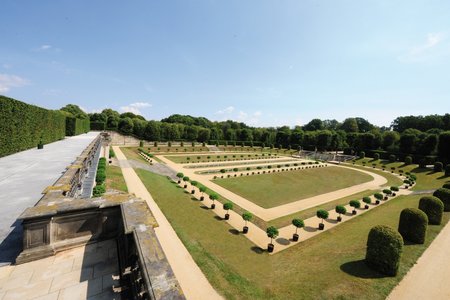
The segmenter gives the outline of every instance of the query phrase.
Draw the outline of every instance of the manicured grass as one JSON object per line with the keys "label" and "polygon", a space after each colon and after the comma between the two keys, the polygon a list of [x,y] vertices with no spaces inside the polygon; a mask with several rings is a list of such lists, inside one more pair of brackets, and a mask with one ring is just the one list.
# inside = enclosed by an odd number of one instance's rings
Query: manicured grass
{"label": "manicured grass", "polygon": [[384,177],[388,180],[387,181],[386,186],[397,186],[401,185],[403,181],[396,176],[388,172],[385,172],[378,168],[367,168],[357,164],[353,165],[349,163],[348,165],[344,164],[344,165],[352,167],[357,169],[369,171]]}
{"label": "manicured grass", "polygon": [[147,162],[138,152],[137,147],[120,147],[121,150],[126,157],[127,159],[131,159],[147,163]]}
{"label": "manicured grass", "polygon": [[361,172],[344,168],[331,166],[326,167],[275,173],[240,177],[225,179],[218,179],[213,182],[247,199],[264,208],[269,208],[299,200],[366,182],[374,179],[370,176]]}
{"label": "manicured grass", "polygon": [[150,146],[145,144],[143,148],[149,152],[154,153],[161,153],[170,152],[174,153],[195,152],[207,152],[210,150],[206,147],[196,146],[195,147],[189,146],[183,146],[185,147],[177,146],[168,147],[166,146],[161,146],[155,147],[152,145]]}
{"label": "manicured grass", "polygon": [[342,198],[329,202],[310,208],[305,210],[272,220],[268,222],[268,226],[283,227],[291,224],[292,219],[297,218],[304,220],[308,218],[316,216],[317,210],[322,209],[329,211],[329,210],[333,209],[338,205],[347,205],[350,200],[362,200],[363,197],[372,195],[376,192],[380,192],[377,190],[368,190],[358,193],[354,194],[350,196]]}
{"label": "manicured grass", "polygon": [[[391,167],[395,167],[395,173],[399,174],[399,170],[403,170],[404,174],[407,172],[412,172],[417,176],[417,180],[416,184],[413,188],[413,190],[424,190],[435,189],[441,187],[445,183],[450,181],[450,176],[445,176],[445,172],[435,172],[431,169],[427,168],[421,168],[416,164],[406,165],[402,162],[390,162],[386,160],[381,160],[375,161],[371,158],[366,158],[362,159],[359,159],[354,162],[358,165],[362,165],[365,161],[367,166],[371,166],[372,168],[372,163],[377,163],[376,168],[381,169],[384,164],[387,170],[391,170]],[[390,181],[388,173],[383,172],[384,176]],[[400,185],[397,183],[393,184],[389,181],[389,185]],[[376,169],[370,169],[375,172]]]}
{"label": "manicured grass", "polygon": [[122,172],[120,167],[110,165],[106,165],[106,188],[109,189],[113,189],[125,192],[128,192],[127,187],[127,186],[123,177]]}
{"label": "manicured grass", "polygon": [[190,163],[207,162],[236,161],[252,159],[265,159],[279,157],[279,155],[270,155],[270,156],[266,153],[242,153],[222,154],[214,153],[202,154],[198,153],[200,154],[194,155],[195,154],[183,156],[164,156],[168,159],[176,163]]}
{"label": "manicured grass", "polygon": [[[417,207],[420,196],[403,196],[390,200],[385,204],[302,243],[274,255],[269,255],[257,248],[248,240],[241,235],[236,235],[233,229],[226,223],[215,218],[215,214],[208,210],[201,208],[202,202],[193,201],[189,195],[162,176],[156,175],[144,170],[136,171],[154,198],[197,263],[213,286],[228,299],[380,299],[384,299],[414,264],[442,228],[443,226],[429,226],[425,245],[405,245],[398,277],[385,277],[367,268],[364,261],[368,231],[375,225],[384,224],[397,228],[400,211],[407,207]],[[444,224],[448,222],[450,213],[444,213]]]}

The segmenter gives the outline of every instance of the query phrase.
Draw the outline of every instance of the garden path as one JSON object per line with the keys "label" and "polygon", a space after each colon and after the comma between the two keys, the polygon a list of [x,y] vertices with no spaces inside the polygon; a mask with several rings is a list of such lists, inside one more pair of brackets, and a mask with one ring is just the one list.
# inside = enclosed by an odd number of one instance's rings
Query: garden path
{"label": "garden path", "polygon": [[130,165],[127,159],[118,146],[113,146],[114,151],[118,160],[129,192],[146,201],[159,226],[155,228],[155,232],[166,256],[183,291],[187,299],[222,299],[222,297],[215,291],[180,240],[168,221],[157,205],[148,191],[134,170]]}

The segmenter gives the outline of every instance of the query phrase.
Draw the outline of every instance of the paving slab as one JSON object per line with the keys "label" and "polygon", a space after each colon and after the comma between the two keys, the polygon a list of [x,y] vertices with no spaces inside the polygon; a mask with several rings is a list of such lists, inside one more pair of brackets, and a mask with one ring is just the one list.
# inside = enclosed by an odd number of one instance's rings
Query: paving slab
{"label": "paving slab", "polygon": [[20,223],[16,221],[20,214],[28,207],[34,206],[42,196],[42,191],[48,186],[52,185],[62,174],[65,170],[99,134],[98,132],[92,132],[72,137],[68,137],[63,140],[45,145],[43,150],[31,149],[0,158],[0,203],[3,203],[0,207],[0,266],[12,262],[21,250],[22,242],[22,235]]}

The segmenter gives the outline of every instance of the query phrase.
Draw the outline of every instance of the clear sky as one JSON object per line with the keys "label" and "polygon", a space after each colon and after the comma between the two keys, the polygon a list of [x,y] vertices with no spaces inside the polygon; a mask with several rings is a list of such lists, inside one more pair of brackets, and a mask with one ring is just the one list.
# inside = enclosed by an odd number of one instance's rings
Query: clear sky
{"label": "clear sky", "polygon": [[68,103],[78,104],[89,113],[108,107],[121,111],[139,112],[148,119],[160,119],[175,113],[207,117],[213,120],[235,119],[256,126],[302,125],[314,118],[342,120],[351,116],[361,116],[378,125],[388,125],[398,115],[450,113],[450,0],[365,1],[321,0],[268,1],[262,0],[196,0],[164,1],[68,0],[48,1],[0,0],[0,94],[48,108],[59,108]]}

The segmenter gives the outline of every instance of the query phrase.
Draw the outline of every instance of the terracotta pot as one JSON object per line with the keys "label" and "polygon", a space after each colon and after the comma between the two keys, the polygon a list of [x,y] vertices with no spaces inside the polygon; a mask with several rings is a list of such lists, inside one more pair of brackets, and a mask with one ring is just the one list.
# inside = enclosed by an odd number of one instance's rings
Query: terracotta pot
{"label": "terracotta pot", "polygon": [[324,230],[324,224],[323,223],[319,223],[319,228],[318,229],[320,230]]}
{"label": "terracotta pot", "polygon": [[215,204],[211,204],[211,209],[215,209]]}
{"label": "terracotta pot", "polygon": [[354,209],[352,212],[352,215],[356,215],[357,213],[356,209],[355,211]]}
{"label": "terracotta pot", "polygon": [[337,217],[337,222],[341,222],[342,221],[342,217],[340,216]]}
{"label": "terracotta pot", "polygon": [[292,238],[294,242],[297,242],[299,239],[299,235],[297,234],[293,234],[293,238]]}
{"label": "terracotta pot", "polygon": [[225,220],[229,220],[230,216],[228,213],[226,214],[225,215]]}
{"label": "terracotta pot", "polygon": [[274,244],[270,243],[269,242],[268,247],[267,249],[269,253],[272,253],[274,249]]}
{"label": "terracotta pot", "polygon": [[243,228],[243,232],[244,234],[248,233],[248,229],[249,231],[248,226],[244,226]]}

